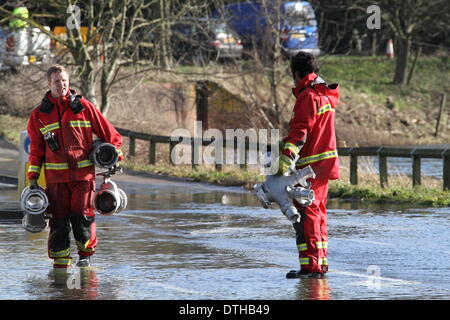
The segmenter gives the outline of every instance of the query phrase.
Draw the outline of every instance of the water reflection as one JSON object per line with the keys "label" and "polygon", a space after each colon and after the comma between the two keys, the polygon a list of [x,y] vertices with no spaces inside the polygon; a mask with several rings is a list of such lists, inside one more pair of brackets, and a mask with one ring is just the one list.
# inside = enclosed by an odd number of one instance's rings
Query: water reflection
{"label": "water reflection", "polygon": [[54,288],[60,295],[54,298],[61,299],[84,300],[94,300],[99,298],[100,291],[100,282],[95,270],[91,268],[71,268],[67,269],[51,269],[48,275],[50,288]]}
{"label": "water reflection", "polygon": [[301,278],[296,286],[296,290],[295,299],[300,300],[328,300],[332,299],[331,293],[331,289],[327,278],[320,279],[308,278]]}

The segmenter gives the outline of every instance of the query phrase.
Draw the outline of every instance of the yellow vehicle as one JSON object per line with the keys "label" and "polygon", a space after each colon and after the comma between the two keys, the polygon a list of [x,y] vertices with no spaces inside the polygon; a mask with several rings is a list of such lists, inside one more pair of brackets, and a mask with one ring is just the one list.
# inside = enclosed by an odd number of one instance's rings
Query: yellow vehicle
{"label": "yellow vehicle", "polygon": [[[67,28],[64,26],[57,26],[53,29],[53,33],[61,38],[61,39],[66,40],[68,39],[68,35]],[[83,43],[87,43],[88,31],[89,31],[88,27],[80,27],[80,31],[83,42]],[[55,40],[52,40],[52,50],[59,50],[64,48],[64,45]],[[98,36],[95,38],[100,42]],[[93,44],[95,42],[91,41],[92,45]],[[95,33],[95,29],[94,27],[94,31]]]}

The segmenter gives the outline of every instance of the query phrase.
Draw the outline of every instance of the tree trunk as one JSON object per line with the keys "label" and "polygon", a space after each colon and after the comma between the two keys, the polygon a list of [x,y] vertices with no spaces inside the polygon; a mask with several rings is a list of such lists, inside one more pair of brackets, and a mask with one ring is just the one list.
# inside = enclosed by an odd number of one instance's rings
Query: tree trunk
{"label": "tree trunk", "polygon": [[101,105],[100,110],[104,116],[106,116],[110,108],[110,101],[109,90],[103,89],[102,87],[102,101]]}
{"label": "tree trunk", "polygon": [[171,64],[171,59],[170,54],[171,56],[170,43],[170,26],[167,20],[170,13],[170,1],[166,1],[160,0],[159,5],[160,13],[160,17],[163,18],[160,27],[160,32],[159,36],[160,50],[159,49],[160,57],[160,67],[169,69]]}
{"label": "tree trunk", "polygon": [[371,56],[375,57],[377,54],[377,36],[376,32],[372,32],[371,47]]}
{"label": "tree trunk", "polygon": [[411,40],[410,36],[405,38],[397,38],[397,56],[395,74],[394,79],[394,83],[402,85],[406,84],[407,74],[407,67],[411,44]]}
{"label": "tree trunk", "polygon": [[86,65],[81,71],[79,75],[80,77],[81,84],[80,86],[81,92],[85,98],[92,102],[96,107],[97,105],[96,93],[95,82],[95,76],[94,69],[91,64],[90,62],[83,61]]}

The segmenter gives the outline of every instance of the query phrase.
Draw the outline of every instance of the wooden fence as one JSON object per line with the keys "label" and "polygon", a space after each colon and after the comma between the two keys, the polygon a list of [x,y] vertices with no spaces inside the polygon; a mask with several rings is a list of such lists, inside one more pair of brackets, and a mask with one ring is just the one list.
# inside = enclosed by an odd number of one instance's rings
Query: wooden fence
{"label": "wooden fence", "polygon": [[354,148],[339,148],[338,151],[339,156],[350,156],[350,183],[356,185],[358,182],[358,157],[363,156],[374,156],[378,157],[379,163],[379,170],[380,186],[383,187],[387,186],[388,178],[387,157],[393,157],[410,158],[412,167],[412,186],[421,185],[421,159],[425,158],[442,159],[443,171],[443,189],[450,189],[450,149],[446,149],[438,148],[434,149],[430,148],[413,148],[391,147],[356,147]]}
{"label": "wooden fence", "polygon": [[[412,185],[416,186],[421,184],[421,158],[427,158],[442,159],[443,167],[443,189],[450,189],[450,149],[387,147],[356,147],[352,148],[338,148],[338,156],[348,156],[350,159],[350,184],[358,185],[358,157],[367,156],[373,156],[378,157],[379,163],[379,181],[382,188],[386,187],[388,183],[388,174],[387,157],[395,157],[410,158],[412,167]],[[173,149],[180,141],[172,141],[171,137],[155,135],[117,128],[120,134],[129,138],[129,156],[135,156],[136,143],[136,139],[144,140],[149,142],[149,164],[156,164],[156,145],[159,143],[169,144],[169,162],[173,163],[170,156]],[[194,152],[191,152],[192,167],[195,169],[198,163],[199,151],[194,148],[201,145],[206,146],[214,141],[211,139],[204,139],[197,141],[192,138],[183,138],[184,141],[189,140]],[[245,141],[245,153],[241,154],[242,159],[240,167],[246,169],[247,167],[247,154],[249,149],[254,147],[249,143],[248,138]],[[229,141],[223,140],[223,146],[233,146],[238,149],[236,138],[234,141]],[[266,151],[270,151],[271,145],[262,145]],[[221,171],[222,165],[216,163],[216,169]]]}

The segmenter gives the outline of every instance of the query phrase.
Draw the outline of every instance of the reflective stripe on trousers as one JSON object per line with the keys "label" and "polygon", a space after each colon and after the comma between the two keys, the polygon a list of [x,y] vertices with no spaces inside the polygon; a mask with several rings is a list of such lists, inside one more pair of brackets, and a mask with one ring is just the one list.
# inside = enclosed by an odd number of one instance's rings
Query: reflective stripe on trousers
{"label": "reflective stripe on trousers", "polygon": [[328,189],[328,180],[314,179],[311,187],[314,191],[317,199],[310,206],[305,208],[294,202],[301,215],[301,221],[293,224],[296,234],[296,240],[301,270],[309,272],[317,272],[324,273],[328,271],[328,262],[327,258],[328,250],[328,236],[327,227],[326,204]]}

